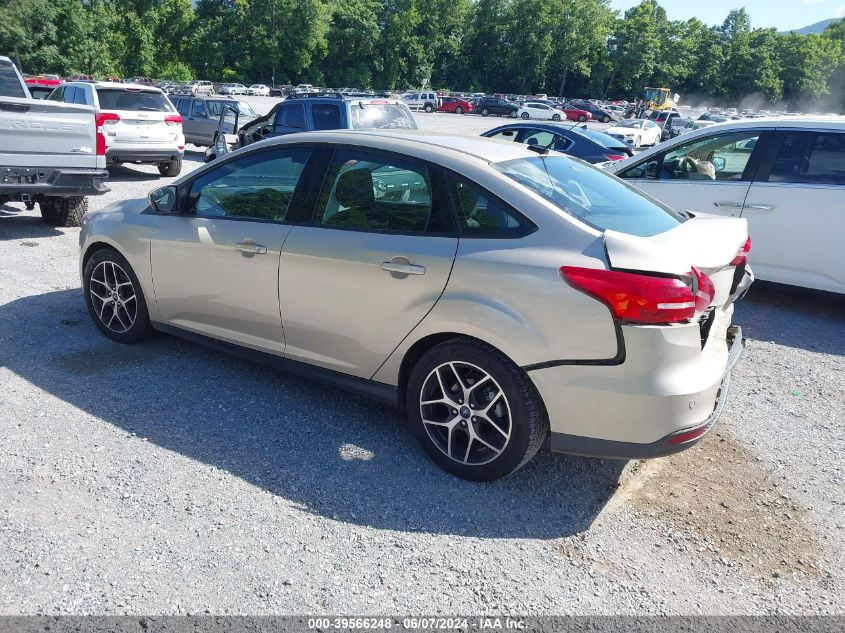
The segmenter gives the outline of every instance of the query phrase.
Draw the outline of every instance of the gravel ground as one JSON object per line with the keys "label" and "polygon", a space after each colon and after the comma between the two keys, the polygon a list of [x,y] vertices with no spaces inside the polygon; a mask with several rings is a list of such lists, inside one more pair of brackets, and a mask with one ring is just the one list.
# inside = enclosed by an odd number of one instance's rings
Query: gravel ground
{"label": "gravel ground", "polygon": [[[516,475],[490,485],[455,480],[428,461],[393,411],[343,393],[164,336],[138,346],[119,346],[100,336],[89,319],[78,289],[77,230],[43,226],[36,212],[0,206],[0,566],[0,614],[354,613],[707,614],[841,614],[845,582],[845,466],[845,299],[757,284],[739,306],[736,317],[750,341],[721,422],[698,447],[672,458],[630,463],[554,455],[546,450]],[[151,167],[115,168],[111,193],[90,201],[94,210],[114,200],[144,195],[163,181]],[[423,127],[475,134],[501,122],[478,117],[422,114]],[[193,168],[202,155],[189,151],[184,168]]]}

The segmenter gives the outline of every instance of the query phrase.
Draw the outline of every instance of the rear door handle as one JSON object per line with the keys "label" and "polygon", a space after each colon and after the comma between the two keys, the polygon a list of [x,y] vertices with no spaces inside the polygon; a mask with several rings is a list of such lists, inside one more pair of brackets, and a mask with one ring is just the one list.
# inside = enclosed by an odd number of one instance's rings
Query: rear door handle
{"label": "rear door handle", "polygon": [[719,202],[713,202],[714,206],[721,208],[742,209],[743,207],[742,203],[731,202],[721,201]]}
{"label": "rear door handle", "polygon": [[242,241],[237,243],[234,245],[235,249],[241,252],[253,254],[266,254],[268,250],[266,246],[257,244],[254,239],[248,238]]}
{"label": "rear door handle", "polygon": [[393,273],[408,275],[423,275],[426,271],[424,266],[412,264],[406,261],[385,261],[380,264],[380,267],[384,270]]}

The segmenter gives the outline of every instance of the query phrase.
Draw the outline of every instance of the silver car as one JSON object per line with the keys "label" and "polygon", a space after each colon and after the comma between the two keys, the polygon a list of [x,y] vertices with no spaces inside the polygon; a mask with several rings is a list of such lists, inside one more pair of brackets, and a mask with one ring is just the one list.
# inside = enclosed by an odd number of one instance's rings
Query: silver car
{"label": "silver car", "polygon": [[588,164],[554,152],[486,139],[409,132],[360,130],[301,133],[265,140],[210,163],[141,199],[119,202],[104,212],[87,214],[80,238],[84,300],[97,327],[112,340],[133,344],[158,329],[365,394],[400,408],[428,454],[444,469],[467,479],[492,481],[529,462],[549,435],[552,450],[632,459],[670,454],[695,444],[713,426],[725,402],[731,370],[744,347],[740,329],[731,323],[733,304],[753,280],[746,259],[749,243],[745,220],[677,213]]}

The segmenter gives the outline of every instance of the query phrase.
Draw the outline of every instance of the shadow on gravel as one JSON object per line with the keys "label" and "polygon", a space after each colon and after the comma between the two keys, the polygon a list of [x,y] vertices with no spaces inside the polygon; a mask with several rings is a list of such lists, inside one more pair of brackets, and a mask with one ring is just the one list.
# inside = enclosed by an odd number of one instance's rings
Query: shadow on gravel
{"label": "shadow on gravel", "polygon": [[394,411],[330,388],[161,335],[134,346],[119,345],[104,338],[91,322],[78,289],[22,298],[0,306],[0,363],[26,380],[87,413],[184,456],[223,469],[300,507],[305,512],[381,529],[490,537],[559,538],[586,530],[616,490],[625,462],[554,455],[545,450],[514,476],[489,484],[476,484],[453,478],[430,461]]}
{"label": "shadow on gravel", "polygon": [[752,339],[773,342],[785,346],[830,354],[845,355],[845,295],[803,289],[760,281],[754,283],[745,298],[737,303],[735,321],[742,326],[744,335]]}
{"label": "shadow on gravel", "polygon": [[16,208],[5,205],[0,205],[0,241],[52,237],[62,235],[60,231],[44,223],[39,215],[33,216],[25,213],[22,208]]}

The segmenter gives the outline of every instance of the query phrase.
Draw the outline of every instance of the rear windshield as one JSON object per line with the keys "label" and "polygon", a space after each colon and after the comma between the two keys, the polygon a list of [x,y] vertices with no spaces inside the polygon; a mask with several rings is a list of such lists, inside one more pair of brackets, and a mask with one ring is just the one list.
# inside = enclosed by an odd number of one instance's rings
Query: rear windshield
{"label": "rear windshield", "polygon": [[612,137],[607,134],[593,130],[581,128],[574,131],[607,148],[615,148],[621,146],[619,140]]}
{"label": "rear windshield", "polygon": [[14,67],[11,62],[3,61],[0,64],[0,96],[26,98],[27,94],[25,93]]}
{"label": "rear windshield", "polygon": [[153,111],[160,111],[171,112],[175,111],[165,95],[157,91],[150,91],[104,88],[98,88],[97,92],[99,100],[99,106],[101,110]]}
{"label": "rear windshield", "polygon": [[350,104],[350,128],[355,129],[410,129],[414,130],[418,129],[416,122],[408,107],[400,103],[376,103],[359,102]]}
{"label": "rear windshield", "polygon": [[563,211],[599,230],[609,229],[633,235],[647,237],[662,233],[675,227],[684,221],[683,217],[651,198],[646,196],[623,181],[587,164],[561,156],[538,156],[507,161],[493,165],[495,169],[549,201]]}

